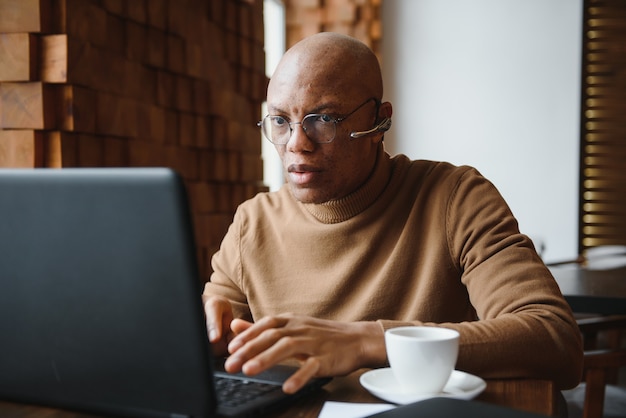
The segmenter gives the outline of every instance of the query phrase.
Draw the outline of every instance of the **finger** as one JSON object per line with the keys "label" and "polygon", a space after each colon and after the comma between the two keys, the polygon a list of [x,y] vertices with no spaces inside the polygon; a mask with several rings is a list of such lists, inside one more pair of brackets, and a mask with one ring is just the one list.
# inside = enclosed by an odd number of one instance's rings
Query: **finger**
{"label": "finger", "polygon": [[273,350],[272,343],[276,338],[267,338],[259,337],[241,346],[238,344],[235,345],[236,349],[233,349],[233,342],[229,343],[228,350],[230,355],[226,361],[225,367],[228,372],[237,372],[242,371],[248,375],[254,375],[259,373],[274,364],[275,364],[268,355],[267,350]]}
{"label": "finger", "polygon": [[206,300],[204,304],[207,328],[210,342],[215,343],[223,339],[227,334],[231,322],[233,318],[232,309],[229,302],[225,299],[218,297],[211,297]]}
{"label": "finger", "polygon": [[289,377],[283,384],[282,388],[285,393],[292,394],[301,389],[309,380],[318,375],[320,368],[320,362],[314,357],[309,357],[296,372]]}
{"label": "finger", "polygon": [[249,328],[253,325],[253,323],[242,319],[234,319],[231,323],[230,327],[231,329],[235,334],[239,334],[243,332]]}
{"label": "finger", "polygon": [[260,336],[246,345],[241,351],[242,370],[247,374],[252,375],[257,374],[271,367],[276,364],[295,359],[300,361],[304,361],[312,355],[311,349],[314,345],[310,338],[303,336],[299,336],[287,334],[283,329],[273,329],[265,332]]}
{"label": "finger", "polygon": [[259,337],[263,333],[268,330],[276,328],[281,328],[285,325],[285,320],[277,317],[266,317],[253,324],[246,321],[240,320],[234,321],[232,326],[236,328],[232,330],[238,335],[229,343],[229,352],[233,353],[241,348],[247,343]]}
{"label": "finger", "polygon": [[[248,375],[255,375],[265,370],[274,365],[294,356],[297,351],[300,344],[298,337],[286,335],[283,328],[271,328],[265,330],[259,335],[239,346],[240,340],[236,344],[234,339],[229,346],[229,350],[230,356],[225,364],[227,371],[231,372],[236,371],[242,371]],[[239,339],[240,335],[235,338]]]}
{"label": "finger", "polygon": [[[246,320],[240,319],[234,319],[230,325],[231,332],[227,338],[225,342],[225,346],[224,351],[230,354],[234,353],[241,345],[236,342],[233,344],[232,342],[236,335],[244,331],[248,328],[254,324]],[[226,370],[233,372],[239,372],[240,370],[241,364],[237,364],[236,360],[230,360],[230,364],[228,365]]]}

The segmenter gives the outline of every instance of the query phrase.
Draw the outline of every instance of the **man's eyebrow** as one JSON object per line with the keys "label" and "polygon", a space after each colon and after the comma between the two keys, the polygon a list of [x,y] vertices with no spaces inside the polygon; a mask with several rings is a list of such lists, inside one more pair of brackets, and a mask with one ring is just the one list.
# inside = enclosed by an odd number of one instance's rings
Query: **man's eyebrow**
{"label": "man's eyebrow", "polygon": [[[332,110],[337,109],[338,104],[334,103],[325,103],[320,105],[319,105],[314,108],[308,110],[305,114],[306,115],[312,114],[321,113],[337,114],[338,112]],[[268,113],[274,115],[284,115],[289,113],[283,109],[279,107],[272,106],[268,106]]]}

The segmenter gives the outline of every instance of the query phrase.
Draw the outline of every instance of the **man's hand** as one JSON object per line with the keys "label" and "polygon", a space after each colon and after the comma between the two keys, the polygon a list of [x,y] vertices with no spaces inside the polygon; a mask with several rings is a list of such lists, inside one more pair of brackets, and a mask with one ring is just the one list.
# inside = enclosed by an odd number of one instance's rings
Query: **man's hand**
{"label": "man's hand", "polygon": [[386,363],[386,353],[384,343],[384,334],[380,325],[374,322],[358,322],[346,323],[285,314],[262,319],[254,324],[238,319],[232,320],[231,328],[236,336],[227,344],[230,355],[225,364],[226,371],[234,373],[241,371],[249,375],[254,375],[263,371],[274,365],[293,358],[300,362],[300,368],[283,384],[283,390],[287,393],[293,393],[300,389],[307,381],[314,377],[345,375],[359,368],[381,366]]}
{"label": "man's hand", "polygon": [[235,335],[231,328],[231,323],[233,320],[233,314],[232,307],[229,301],[225,298],[217,296],[205,297],[203,295],[203,300],[206,319],[206,324],[209,337],[214,355],[219,356],[224,356],[228,353],[227,348],[229,342],[233,339]]}

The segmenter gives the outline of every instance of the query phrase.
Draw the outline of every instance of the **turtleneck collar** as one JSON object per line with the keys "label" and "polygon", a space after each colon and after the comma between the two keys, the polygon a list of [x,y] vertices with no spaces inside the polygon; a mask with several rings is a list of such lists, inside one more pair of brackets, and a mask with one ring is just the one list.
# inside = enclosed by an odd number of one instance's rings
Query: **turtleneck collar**
{"label": "turtleneck collar", "polygon": [[374,202],[382,192],[387,184],[391,175],[392,167],[390,156],[384,150],[382,145],[379,150],[375,166],[369,178],[361,187],[346,197],[337,200],[333,200],[319,204],[301,204],[306,210],[322,223],[331,224],[345,221],[357,215],[362,212]]}

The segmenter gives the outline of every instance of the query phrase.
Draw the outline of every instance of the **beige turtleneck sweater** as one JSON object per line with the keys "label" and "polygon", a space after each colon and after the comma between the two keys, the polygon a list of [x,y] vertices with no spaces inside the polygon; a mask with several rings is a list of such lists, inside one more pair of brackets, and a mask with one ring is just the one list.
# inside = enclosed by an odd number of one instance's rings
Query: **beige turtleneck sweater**
{"label": "beige turtleneck sweater", "polygon": [[256,320],[264,316],[288,312],[341,321],[378,320],[383,328],[412,324],[440,325],[461,331],[461,342],[457,368],[487,378],[527,377],[552,379],[562,388],[575,387],[581,376],[582,354],[580,334],[568,306],[551,275],[536,253],[528,237],[520,234],[516,220],[495,187],[471,167],[456,167],[446,163],[426,161],[411,161],[404,156],[392,157],[381,151],[374,173],[360,189],[345,198],[321,204],[303,204],[295,200],[286,186],[276,192],[259,194],[240,206],[218,252],[212,259],[213,274],[203,293],[223,295],[231,300],[237,317]]}

